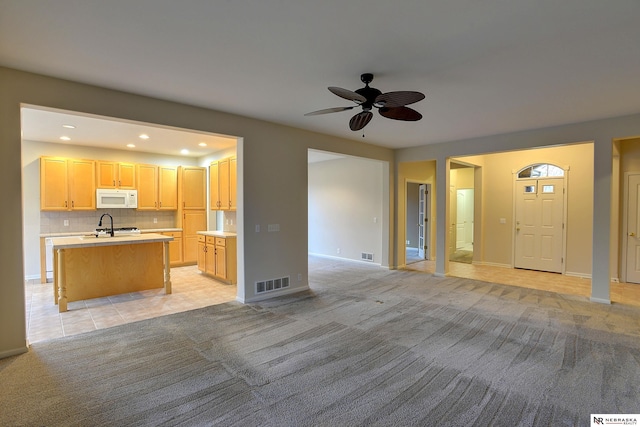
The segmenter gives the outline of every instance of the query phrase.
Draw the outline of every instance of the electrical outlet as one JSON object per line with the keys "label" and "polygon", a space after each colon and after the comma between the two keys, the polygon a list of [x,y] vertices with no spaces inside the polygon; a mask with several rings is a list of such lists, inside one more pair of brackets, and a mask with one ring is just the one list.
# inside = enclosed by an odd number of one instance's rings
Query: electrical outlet
{"label": "electrical outlet", "polygon": [[65,226],[69,226],[69,221],[70,220],[66,219],[63,221],[63,225]]}
{"label": "electrical outlet", "polygon": [[341,253],[341,249],[339,248],[337,248],[337,254],[340,254]]}
{"label": "electrical outlet", "polygon": [[157,224],[158,220],[157,222],[157,218],[153,218],[153,223],[156,224]]}
{"label": "electrical outlet", "polygon": [[298,273],[298,276],[297,274],[298,281],[302,281],[302,274]]}

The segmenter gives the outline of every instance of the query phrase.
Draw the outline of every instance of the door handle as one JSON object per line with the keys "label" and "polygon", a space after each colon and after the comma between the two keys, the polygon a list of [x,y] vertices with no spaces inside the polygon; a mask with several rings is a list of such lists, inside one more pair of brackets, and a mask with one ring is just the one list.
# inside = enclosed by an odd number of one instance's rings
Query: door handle
{"label": "door handle", "polygon": [[628,236],[635,237],[635,233],[633,232],[632,232],[628,234],[630,235]]}

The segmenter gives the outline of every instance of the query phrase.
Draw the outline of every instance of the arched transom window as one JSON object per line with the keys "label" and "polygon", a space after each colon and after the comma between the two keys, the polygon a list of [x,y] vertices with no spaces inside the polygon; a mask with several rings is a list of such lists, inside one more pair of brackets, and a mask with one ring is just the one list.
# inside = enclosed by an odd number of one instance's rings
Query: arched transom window
{"label": "arched transom window", "polygon": [[536,164],[523,168],[518,174],[518,178],[560,177],[564,176],[564,171],[563,169],[551,164]]}

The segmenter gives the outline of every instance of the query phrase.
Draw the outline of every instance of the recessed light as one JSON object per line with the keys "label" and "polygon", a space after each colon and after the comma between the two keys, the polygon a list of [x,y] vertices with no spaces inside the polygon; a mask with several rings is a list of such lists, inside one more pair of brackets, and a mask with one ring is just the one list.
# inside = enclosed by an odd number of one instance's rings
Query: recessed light
{"label": "recessed light", "polygon": [[140,134],[139,137],[141,139],[146,140],[150,138],[147,134]]}
{"label": "recessed light", "polygon": [[200,142],[198,145],[202,147],[206,147],[208,145],[204,142]]}
{"label": "recessed light", "polygon": [[71,129],[75,129],[75,126],[73,125],[67,124],[63,124],[62,127],[64,128]]}
{"label": "recessed light", "polygon": [[66,141],[72,140],[71,139],[71,138],[67,136],[61,136],[60,139]]}
{"label": "recessed light", "polygon": [[189,152],[190,151],[186,149],[182,149],[181,152],[181,154],[188,154]]}
{"label": "recessed light", "polygon": [[127,147],[131,148],[135,148],[135,144],[130,143],[126,145]]}

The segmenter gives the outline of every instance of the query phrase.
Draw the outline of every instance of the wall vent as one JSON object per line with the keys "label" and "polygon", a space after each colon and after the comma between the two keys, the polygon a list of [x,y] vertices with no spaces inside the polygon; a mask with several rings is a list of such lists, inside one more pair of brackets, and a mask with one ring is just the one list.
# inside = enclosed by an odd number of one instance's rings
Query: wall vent
{"label": "wall vent", "polygon": [[267,292],[276,291],[284,288],[288,288],[290,284],[290,280],[289,276],[284,277],[256,282],[256,294],[264,293]]}
{"label": "wall vent", "polygon": [[371,253],[362,252],[361,255],[361,259],[365,261],[373,262],[373,254]]}

